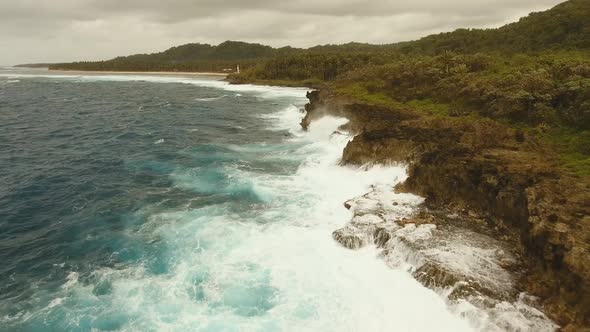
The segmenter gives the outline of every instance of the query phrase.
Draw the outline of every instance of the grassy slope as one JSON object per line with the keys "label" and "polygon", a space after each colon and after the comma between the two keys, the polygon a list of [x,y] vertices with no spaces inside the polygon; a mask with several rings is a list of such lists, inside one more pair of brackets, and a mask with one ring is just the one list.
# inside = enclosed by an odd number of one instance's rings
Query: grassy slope
{"label": "grassy slope", "polygon": [[[542,129],[529,126],[525,124],[508,121],[499,121],[507,125],[525,131],[531,135],[535,136],[551,146],[558,154],[564,166],[564,170],[582,178],[590,179],[590,131],[579,131],[566,126],[560,126]],[[386,107],[396,109],[408,109],[427,114],[431,116],[450,118],[465,121],[477,121],[482,118],[476,112],[459,116],[451,115],[453,104],[436,102],[429,99],[415,99],[402,102],[397,101],[393,97],[383,93],[370,93],[360,83],[335,87],[333,91],[340,96],[361,103]]]}
{"label": "grassy slope", "polygon": [[[439,117],[450,117],[467,121],[476,121],[484,116],[493,118],[500,122],[527,132],[552,146],[559,155],[565,170],[584,178],[590,179],[590,133],[587,124],[578,127],[572,126],[572,121],[566,122],[562,117],[563,108],[551,108],[556,101],[563,97],[563,90],[573,82],[585,82],[578,74],[569,74],[560,79],[558,74],[545,74],[563,68],[567,72],[573,69],[584,68],[587,72],[590,67],[590,52],[582,51],[554,51],[532,54],[487,54],[490,60],[485,69],[467,73],[456,73],[433,78],[426,76],[427,81],[417,93],[413,86],[402,88],[392,87],[389,81],[398,76],[403,77],[414,70],[406,68],[421,62],[429,70],[441,70],[440,57],[427,57],[422,60],[417,60],[412,57],[397,60],[390,64],[365,67],[345,73],[340,77],[331,81],[325,81],[315,78],[305,80],[271,79],[260,79],[249,77],[230,77],[231,80],[275,85],[321,87],[331,90],[343,98],[369,104],[395,108],[411,109]],[[551,112],[548,116],[540,120],[516,119],[500,114],[481,114],[488,103],[502,100],[511,101],[513,91],[522,90],[544,98],[544,94],[550,94],[549,100],[544,102]],[[482,105],[471,105],[477,97],[478,89],[469,98],[459,97],[449,97],[458,90],[464,90],[471,85],[477,86],[484,93],[495,93],[497,97],[487,100],[480,100]],[[535,85],[541,85],[535,80],[524,82],[530,72],[538,72],[548,77],[547,85],[549,90],[545,91]],[[449,82],[459,82],[458,87],[441,92],[441,86]],[[575,102],[567,111],[583,107]],[[532,113],[544,111],[541,106],[540,110],[533,109]],[[577,125],[585,121],[585,117],[579,119]],[[516,76],[512,81],[506,78]],[[417,70],[424,70],[419,65]]]}

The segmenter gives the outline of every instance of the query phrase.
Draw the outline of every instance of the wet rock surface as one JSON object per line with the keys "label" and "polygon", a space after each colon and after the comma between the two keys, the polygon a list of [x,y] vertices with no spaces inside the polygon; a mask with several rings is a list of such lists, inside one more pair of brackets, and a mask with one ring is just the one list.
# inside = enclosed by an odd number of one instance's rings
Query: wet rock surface
{"label": "wet rock surface", "polygon": [[[566,331],[584,330],[590,326],[590,186],[587,179],[576,178],[562,171],[554,154],[534,138],[488,119],[469,120],[458,118],[428,116],[404,109],[392,109],[360,104],[334,96],[328,91],[315,91],[308,95],[310,102],[306,107],[306,116],[302,122],[304,128],[315,119],[326,115],[343,116],[350,120],[345,129],[357,134],[343,152],[342,163],[355,165],[399,163],[408,165],[408,179],[397,187],[398,192],[412,193],[425,198],[423,215],[402,214],[413,209],[402,200],[377,203],[364,196],[344,204],[355,212],[355,218],[369,214],[383,220],[379,223],[374,217],[353,219],[347,228],[334,232],[334,239],[356,250],[366,244],[375,244],[382,248],[388,264],[405,261],[415,262],[412,272],[418,280],[430,287],[447,287],[454,282],[458,287],[450,293],[451,298],[459,293],[463,299],[476,294],[499,294],[494,302],[512,298],[522,290],[539,297],[544,310]],[[498,272],[487,279],[481,272],[483,266],[473,266],[461,272],[452,268],[451,251],[448,247],[451,238],[465,238],[465,250],[486,255],[469,260]],[[400,248],[410,248],[415,256],[396,259],[392,252],[401,252]],[[417,234],[427,234],[428,238],[411,238]],[[490,246],[473,246],[484,242]],[[504,281],[495,284],[491,279]]]}
{"label": "wet rock surface", "polygon": [[[523,303],[521,299],[526,296],[519,287],[518,281],[524,273],[523,261],[514,244],[516,239],[497,240],[502,237],[481,219],[473,219],[473,213],[453,214],[448,210],[432,211],[424,207],[422,198],[406,193],[395,193],[392,187],[374,187],[372,191],[345,203],[354,215],[347,226],[334,232],[332,237],[346,248],[356,250],[369,245],[377,246],[380,250],[380,256],[391,267],[405,269],[424,285],[437,291],[448,300],[449,304],[464,315],[477,316],[478,321],[481,315],[497,312],[498,317],[493,318],[481,329],[486,331],[501,330],[501,326],[512,331],[518,331],[523,321],[529,322],[524,331],[554,331],[555,325],[537,308],[539,304],[534,298],[528,297],[528,304]],[[504,316],[519,316],[517,321],[502,321]],[[470,309],[459,308],[468,304]]]}

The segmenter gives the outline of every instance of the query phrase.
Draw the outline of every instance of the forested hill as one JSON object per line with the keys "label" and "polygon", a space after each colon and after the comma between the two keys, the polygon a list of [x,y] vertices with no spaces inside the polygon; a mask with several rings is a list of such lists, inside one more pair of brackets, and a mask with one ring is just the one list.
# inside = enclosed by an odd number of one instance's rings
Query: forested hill
{"label": "forested hill", "polygon": [[508,53],[538,51],[544,51],[554,49],[590,49],[590,0],[571,0],[562,3],[547,11],[532,13],[516,22],[509,24],[497,29],[459,29],[453,32],[431,35],[416,41],[397,44],[403,52],[435,53],[445,50],[467,53],[492,51]]}
{"label": "forested hill", "polygon": [[14,66],[14,67],[21,68],[47,68],[53,64],[47,63],[32,63],[30,64],[22,64]]}
{"label": "forested hill", "polygon": [[453,32],[431,35],[416,41],[377,45],[358,43],[350,43],[342,45],[325,45],[304,49],[288,47],[278,48],[256,44],[233,41],[227,41],[216,46],[196,43],[177,46],[160,53],[131,55],[105,61],[65,63],[49,65],[51,69],[113,71],[213,71],[218,72],[235,68],[239,63],[244,69],[261,63],[268,59],[289,56],[352,54],[360,55],[366,61],[376,55],[384,55],[393,56],[407,54],[434,55],[447,51],[462,53],[492,52],[497,53],[516,53],[571,49],[590,49],[590,0],[569,0],[547,11],[531,14],[517,22],[495,29],[459,29]]}
{"label": "forested hill", "polygon": [[235,83],[254,83],[313,86],[362,102],[393,108],[412,108],[451,117],[482,116],[530,128],[536,128],[558,146],[568,167],[590,179],[590,0],[570,0],[544,12],[531,14],[517,22],[496,29],[476,30],[465,29],[426,37],[417,41],[379,46],[362,44],[328,45],[274,57],[242,71],[240,75],[230,75],[228,79]]}
{"label": "forested hill", "polygon": [[265,45],[233,41],[227,41],[216,46],[207,44],[193,43],[174,47],[162,52],[150,54],[142,54],[120,57],[105,61],[62,63],[49,65],[49,69],[108,71],[210,71],[217,72],[235,68],[237,64],[248,65],[277,54],[280,50]]}

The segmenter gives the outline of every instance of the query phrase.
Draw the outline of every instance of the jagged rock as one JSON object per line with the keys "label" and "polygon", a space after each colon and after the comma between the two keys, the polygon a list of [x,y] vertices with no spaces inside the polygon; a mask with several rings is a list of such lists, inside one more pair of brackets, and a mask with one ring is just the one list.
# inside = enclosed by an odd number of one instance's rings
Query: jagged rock
{"label": "jagged rock", "polygon": [[349,226],[335,231],[332,233],[332,237],[339,243],[346,248],[355,250],[364,247],[368,242],[366,238],[362,233],[362,232],[355,228]]}
{"label": "jagged rock", "polygon": [[375,245],[380,248],[384,247],[391,238],[391,235],[389,231],[385,228],[376,228],[373,234],[374,242]]}
{"label": "jagged rock", "polygon": [[351,221],[351,224],[357,227],[364,227],[371,226],[385,222],[382,218],[375,214],[364,214],[362,215],[358,215],[354,217]]}
{"label": "jagged rock", "polygon": [[405,109],[394,109],[361,104],[334,96],[330,91],[324,90],[311,94],[302,125],[306,127],[312,120],[327,114],[347,117],[350,121],[347,129],[358,134],[343,151],[343,162],[351,164],[380,163],[408,163],[409,179],[397,189],[425,197],[428,207],[452,206],[451,216],[463,209],[484,224],[483,219],[498,231],[497,238],[507,240],[520,239],[514,247],[520,251],[528,269],[522,281],[523,288],[539,296],[551,315],[567,330],[572,326],[590,326],[590,186],[587,178],[575,178],[562,171],[554,154],[532,136],[491,120],[464,121],[448,117],[435,117]]}
{"label": "jagged rock", "polygon": [[413,224],[417,225],[436,224],[437,222],[436,218],[431,214],[429,214],[424,211],[420,211],[415,215],[414,215],[409,218],[405,218],[396,222],[401,225]]}
{"label": "jagged rock", "polygon": [[[431,261],[426,263],[416,270],[413,274],[414,277],[424,285],[430,288],[448,288],[460,282],[462,280],[455,274],[448,270],[443,266]],[[462,281],[466,285],[470,284],[468,282]]]}

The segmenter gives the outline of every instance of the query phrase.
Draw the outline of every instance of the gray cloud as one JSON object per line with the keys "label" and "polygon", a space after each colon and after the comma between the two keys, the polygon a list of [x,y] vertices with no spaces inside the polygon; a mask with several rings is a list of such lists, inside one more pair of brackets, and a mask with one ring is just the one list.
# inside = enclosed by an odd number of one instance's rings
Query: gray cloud
{"label": "gray cloud", "polygon": [[218,43],[228,39],[257,42],[278,46],[290,45],[304,47],[319,44],[355,41],[377,43],[386,43],[415,39],[430,33],[452,30],[459,27],[495,27],[511,21],[531,11],[544,10],[562,1],[559,0],[416,0],[410,1],[388,0],[299,0],[283,1],[261,0],[54,0],[24,0],[14,1],[0,0],[0,64],[11,64],[27,62],[66,61],[81,59],[96,60],[127,54],[159,51],[174,45],[190,42]]}

